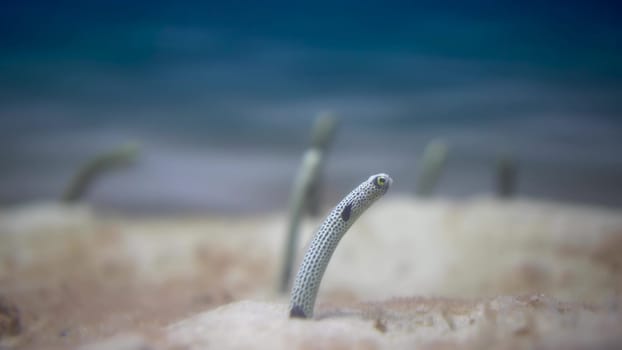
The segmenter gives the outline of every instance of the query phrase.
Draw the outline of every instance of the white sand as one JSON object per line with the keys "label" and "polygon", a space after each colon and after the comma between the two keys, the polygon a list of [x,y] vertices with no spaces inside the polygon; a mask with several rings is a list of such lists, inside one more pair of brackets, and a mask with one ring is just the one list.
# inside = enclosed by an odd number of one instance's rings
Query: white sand
{"label": "white sand", "polygon": [[[0,294],[24,293],[66,281],[68,263],[73,274],[85,271],[96,279],[103,275],[120,283],[143,285],[158,291],[157,286],[178,281],[196,281],[191,292],[220,290],[231,297],[211,299],[209,308],[234,300],[260,300],[235,303],[210,311],[186,304],[184,316],[194,309],[198,314],[180,322],[179,314],[169,313],[158,325],[175,324],[162,330],[155,344],[164,347],[180,344],[190,348],[287,348],[403,348],[424,344],[463,344],[476,348],[481,340],[495,345],[510,342],[520,348],[536,344],[561,348],[564,341],[576,345],[577,333],[589,345],[606,345],[612,340],[610,328],[620,326],[620,293],[622,286],[622,217],[620,211],[528,200],[502,201],[486,198],[457,201],[443,200],[419,201],[408,198],[387,198],[370,209],[350,230],[337,249],[322,283],[317,304],[319,321],[290,321],[286,317],[287,296],[275,294],[285,230],[285,217],[279,214],[251,217],[132,218],[104,217],[83,206],[38,205],[0,210],[0,280],[14,283],[0,288]],[[125,324],[119,329],[110,326],[107,332],[85,332],[74,341],[82,344],[98,334],[107,335],[133,330]],[[299,255],[320,220],[305,220]],[[85,328],[99,327],[97,321],[84,316]],[[186,297],[179,289],[165,289],[177,299]],[[599,340],[589,335],[600,329],[607,334]],[[554,342],[543,342],[541,335],[555,334]],[[520,295],[535,299],[536,308]],[[398,303],[389,301],[397,297],[407,297]],[[21,302],[20,309],[28,311],[27,302]],[[79,314],[73,322],[82,322]]]}

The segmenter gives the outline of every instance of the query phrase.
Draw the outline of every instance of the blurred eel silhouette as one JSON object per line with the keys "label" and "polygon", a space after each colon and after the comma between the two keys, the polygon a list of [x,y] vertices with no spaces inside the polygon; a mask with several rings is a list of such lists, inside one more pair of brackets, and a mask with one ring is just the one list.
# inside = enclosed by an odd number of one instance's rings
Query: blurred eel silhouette
{"label": "blurred eel silhouette", "polygon": [[91,186],[96,178],[111,170],[126,167],[134,162],[138,154],[138,145],[133,143],[129,143],[107,152],[99,154],[95,156],[80,168],[76,175],[72,179],[65,191],[62,197],[62,201],[67,202],[74,202],[80,200]]}
{"label": "blurred eel silhouette", "polygon": [[448,146],[444,141],[438,140],[433,140],[429,142],[424,151],[417,182],[416,191],[417,196],[427,197],[432,194],[439,180],[446,162],[448,153]]}
{"label": "blurred eel silhouette", "polygon": [[517,173],[517,165],[513,157],[508,154],[501,154],[497,157],[496,168],[496,192],[498,197],[503,198],[509,198],[513,197],[516,191]]}
{"label": "blurred eel silhouette", "polygon": [[324,165],[327,151],[334,138],[337,125],[337,117],[330,113],[322,113],[316,118],[312,132],[310,148],[305,152],[291,191],[289,207],[289,216],[283,262],[279,284],[279,292],[284,293],[289,288],[296,249],[298,242],[300,221],[305,211],[315,216],[319,210],[319,195],[321,171]]}
{"label": "blurred eel silhouette", "polygon": [[319,228],[312,239],[306,252],[295,279],[291,293],[290,306],[290,318],[312,318],[316,298],[322,278],[331,257],[337,245],[346,232],[364,211],[387,192],[392,183],[391,177],[383,173],[372,175],[349,194],[333,209]]}

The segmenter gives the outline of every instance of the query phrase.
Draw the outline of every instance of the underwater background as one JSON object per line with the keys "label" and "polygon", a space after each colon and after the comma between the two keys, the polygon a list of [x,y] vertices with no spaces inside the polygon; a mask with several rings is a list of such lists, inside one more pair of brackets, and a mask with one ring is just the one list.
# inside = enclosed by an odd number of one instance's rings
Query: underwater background
{"label": "underwater background", "polygon": [[180,211],[249,212],[284,209],[296,170],[309,141],[310,126],[319,111],[334,111],[340,118],[340,127],[325,170],[325,201],[335,201],[371,174],[387,171],[396,181],[391,194],[413,192],[422,149],[432,139],[441,138],[451,145],[448,162],[437,191],[440,195],[457,197],[494,192],[494,162],[500,153],[513,154],[518,164],[518,195],[549,199],[621,207],[622,203],[622,10],[613,2],[563,1],[548,2],[426,1],[254,2],[248,1],[196,2],[125,1],[55,2],[33,1],[3,3],[0,17],[0,204],[6,205],[38,199],[57,199],[76,169],[93,155],[130,141],[140,144],[140,159],[134,166],[101,179],[89,194],[89,200],[106,207],[145,211]]}

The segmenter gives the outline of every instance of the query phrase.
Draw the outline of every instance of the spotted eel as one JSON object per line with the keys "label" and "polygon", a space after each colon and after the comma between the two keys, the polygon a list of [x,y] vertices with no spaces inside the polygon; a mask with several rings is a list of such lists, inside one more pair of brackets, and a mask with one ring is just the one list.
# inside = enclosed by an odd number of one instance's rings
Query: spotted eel
{"label": "spotted eel", "polygon": [[357,218],[379,198],[386,193],[392,183],[391,176],[381,173],[372,176],[357,187],[349,194],[333,209],[315,234],[305,254],[295,279],[291,294],[290,305],[290,318],[312,318],[315,301],[322,277],[330,259],[338,243]]}

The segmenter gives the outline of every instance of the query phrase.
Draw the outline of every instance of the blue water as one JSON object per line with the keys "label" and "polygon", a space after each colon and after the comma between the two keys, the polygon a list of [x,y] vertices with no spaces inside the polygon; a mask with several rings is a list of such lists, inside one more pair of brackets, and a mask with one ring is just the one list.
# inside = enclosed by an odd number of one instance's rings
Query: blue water
{"label": "blue water", "polygon": [[0,22],[0,203],[7,204],[58,197],[76,168],[90,155],[130,140],[142,143],[141,159],[133,168],[104,177],[88,196],[91,201],[106,206],[146,210],[176,210],[251,211],[283,208],[314,116],[325,109],[338,113],[342,124],[326,170],[325,202],[330,203],[371,174],[385,170],[395,177],[395,192],[413,192],[420,152],[429,140],[440,137],[451,144],[449,164],[439,186],[439,195],[460,196],[493,192],[495,157],[501,152],[513,153],[519,162],[519,195],[622,207],[622,31],[620,6],[607,2],[415,2],[269,2],[188,3],[93,1],[86,4],[79,2],[35,2],[1,5]]}

